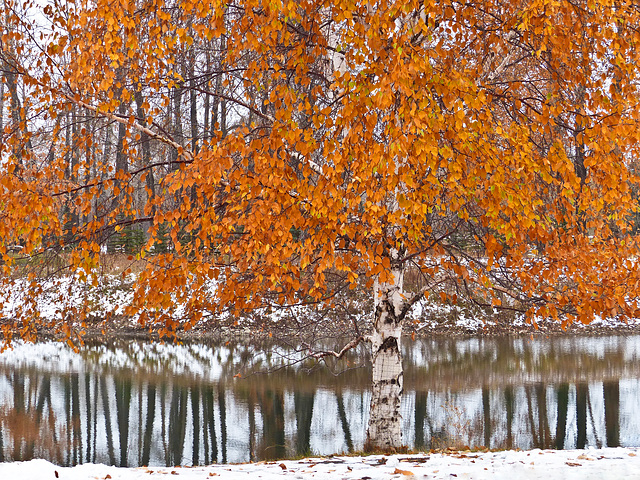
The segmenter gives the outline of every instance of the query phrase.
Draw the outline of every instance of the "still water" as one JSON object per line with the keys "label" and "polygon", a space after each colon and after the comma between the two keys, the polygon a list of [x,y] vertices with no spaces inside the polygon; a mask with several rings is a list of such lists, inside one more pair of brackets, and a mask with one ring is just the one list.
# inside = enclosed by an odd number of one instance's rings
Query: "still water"
{"label": "still water", "polygon": [[[279,345],[256,345],[237,343],[168,345],[123,341],[114,343],[89,345],[77,353],[57,343],[18,346],[0,355],[0,461],[44,458],[61,465],[95,462],[124,466],[153,465],[190,465],[217,462],[240,462],[308,454],[327,454],[362,449],[368,416],[370,370],[361,364],[362,352],[338,364],[318,365],[300,360],[291,348]],[[583,448],[587,446],[640,446],[640,336],[574,337],[469,338],[405,341],[405,393],[402,406],[405,443],[411,448],[473,447],[506,448]]]}

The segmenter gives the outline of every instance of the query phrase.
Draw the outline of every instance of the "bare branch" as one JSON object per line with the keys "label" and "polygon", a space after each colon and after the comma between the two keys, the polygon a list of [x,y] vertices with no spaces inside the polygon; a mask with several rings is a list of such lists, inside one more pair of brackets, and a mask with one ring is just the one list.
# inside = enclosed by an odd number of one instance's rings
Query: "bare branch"
{"label": "bare branch", "polygon": [[332,356],[338,359],[342,358],[348,351],[356,347],[365,340],[364,336],[360,336],[345,345],[340,352],[328,351],[310,352],[308,357],[312,358],[319,359]]}

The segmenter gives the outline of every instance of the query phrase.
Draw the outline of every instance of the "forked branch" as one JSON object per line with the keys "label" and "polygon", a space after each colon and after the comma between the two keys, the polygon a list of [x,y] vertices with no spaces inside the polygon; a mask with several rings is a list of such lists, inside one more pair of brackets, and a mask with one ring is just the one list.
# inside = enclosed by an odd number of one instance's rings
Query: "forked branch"
{"label": "forked branch", "polygon": [[[309,352],[308,357],[312,358],[319,359],[327,357],[335,357],[336,359],[340,359],[350,350],[354,349],[361,343],[365,340],[364,336],[359,336],[348,343],[344,346],[340,352],[332,351],[327,351]],[[312,350],[308,344],[303,344],[303,346],[310,350]]]}

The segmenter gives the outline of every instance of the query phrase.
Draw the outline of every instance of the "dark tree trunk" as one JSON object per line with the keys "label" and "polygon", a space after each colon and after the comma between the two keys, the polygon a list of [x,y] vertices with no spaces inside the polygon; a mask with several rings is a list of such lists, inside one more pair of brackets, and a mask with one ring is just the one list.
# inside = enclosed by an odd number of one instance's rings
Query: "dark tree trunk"
{"label": "dark tree trunk", "polygon": [[[296,451],[296,455],[306,455],[310,453],[310,433],[314,402],[315,397],[314,393],[294,392],[294,402],[297,426]],[[341,415],[340,410],[340,393],[338,393],[339,404],[338,405],[339,415]]]}
{"label": "dark tree trunk", "polygon": [[606,442],[608,447],[620,447],[620,428],[619,409],[620,405],[619,386],[619,381],[605,381],[603,385],[604,400],[605,420]]}
{"label": "dark tree trunk", "polygon": [[555,441],[555,449],[564,449],[566,434],[567,418],[568,408],[569,386],[568,384],[562,384],[558,387],[557,394],[557,419]]}
{"label": "dark tree trunk", "polygon": [[484,439],[484,445],[486,448],[490,448],[491,439],[492,433],[491,416],[490,401],[490,390],[486,386],[482,388],[483,417]]}
{"label": "dark tree trunk", "polygon": [[142,465],[149,466],[150,458],[151,445],[153,437],[153,427],[155,418],[156,396],[156,386],[150,383],[147,388],[147,402],[146,421],[143,436],[143,444],[141,462]]}
{"label": "dark tree trunk", "polygon": [[578,383],[576,386],[576,419],[577,429],[576,448],[581,449],[585,449],[587,438],[587,407],[588,385],[585,383]]}

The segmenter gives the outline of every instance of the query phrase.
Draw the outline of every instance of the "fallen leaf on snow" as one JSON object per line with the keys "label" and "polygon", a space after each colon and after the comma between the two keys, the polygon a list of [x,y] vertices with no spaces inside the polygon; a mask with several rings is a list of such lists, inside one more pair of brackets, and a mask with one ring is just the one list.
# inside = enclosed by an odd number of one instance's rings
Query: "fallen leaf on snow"
{"label": "fallen leaf on snow", "polygon": [[395,469],[393,473],[394,475],[396,474],[400,474],[408,476],[412,476],[414,475],[413,472],[396,468]]}
{"label": "fallen leaf on snow", "polygon": [[582,466],[582,464],[568,461],[566,462],[565,463],[569,466],[573,466],[571,467],[578,466]]}
{"label": "fallen leaf on snow", "polygon": [[280,465],[278,466],[284,470],[287,470],[287,468],[285,464],[284,463],[280,463],[282,464],[278,464]]}

